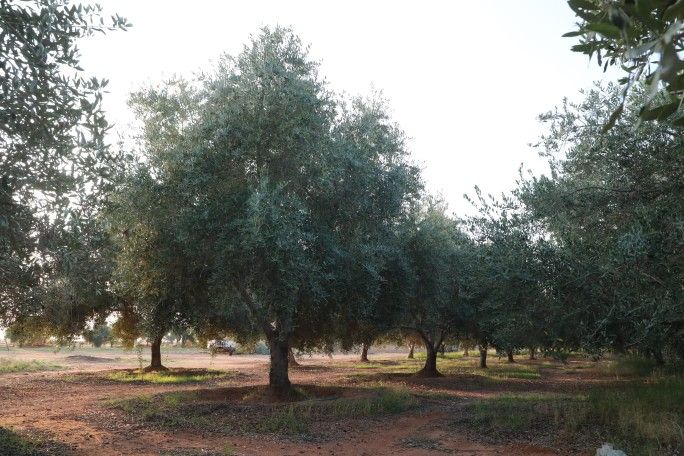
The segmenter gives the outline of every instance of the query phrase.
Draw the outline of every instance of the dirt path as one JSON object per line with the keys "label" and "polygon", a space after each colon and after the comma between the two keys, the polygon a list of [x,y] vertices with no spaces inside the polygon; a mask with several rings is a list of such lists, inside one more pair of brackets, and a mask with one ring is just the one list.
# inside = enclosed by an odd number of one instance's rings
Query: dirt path
{"label": "dirt path", "polygon": [[[459,433],[445,428],[448,413],[437,408],[404,413],[375,420],[365,430],[351,419],[339,424],[339,438],[321,442],[293,441],[272,436],[244,437],[218,435],[207,432],[174,432],[146,427],[142,424],[120,419],[122,412],[106,407],[106,401],[159,393],[207,388],[205,383],[189,385],[149,385],[118,383],[106,380],[97,371],[122,367],[120,362],[108,363],[79,358],[68,372],[44,372],[0,375],[0,426],[12,426],[19,430],[44,434],[68,445],[79,455],[158,455],[170,450],[185,449],[205,450],[219,453],[229,447],[237,455],[441,455],[552,455],[554,451],[531,445],[490,445],[471,441]],[[299,384],[333,384],[348,383],[351,374],[355,372],[349,358],[337,357],[333,360],[323,357],[304,360],[305,368],[292,370],[292,381]],[[465,382],[454,383],[453,379],[445,378],[422,382],[408,376],[395,379],[397,383],[420,392],[429,391],[464,399],[497,393],[502,389],[491,385],[487,388]],[[240,372],[240,378],[220,381],[221,386],[240,386],[264,384],[267,380],[266,357],[240,357],[213,359],[213,367]],[[179,355],[171,355],[175,366],[206,367],[206,359],[184,358]],[[537,383],[536,387],[572,388],[579,379],[559,379],[559,383]],[[524,389],[525,382],[507,382],[507,389]],[[384,359],[393,359],[393,355],[386,355]]]}

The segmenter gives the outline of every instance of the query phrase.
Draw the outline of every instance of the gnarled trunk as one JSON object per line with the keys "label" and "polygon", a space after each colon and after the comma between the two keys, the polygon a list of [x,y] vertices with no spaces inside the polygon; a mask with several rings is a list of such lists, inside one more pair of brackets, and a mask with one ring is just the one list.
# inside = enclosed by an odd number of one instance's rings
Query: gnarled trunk
{"label": "gnarled trunk", "polygon": [[299,367],[300,365],[296,359],[292,348],[290,346],[288,349],[288,361],[289,367]]}
{"label": "gnarled trunk", "polygon": [[512,349],[508,349],[510,350],[507,350],[507,357],[508,363],[515,363],[514,354],[514,353]]}
{"label": "gnarled trunk", "polygon": [[289,346],[287,341],[279,340],[276,336],[269,340],[270,356],[269,385],[270,390],[276,397],[283,398],[289,396],[291,389],[291,385],[288,374],[288,352]]}
{"label": "gnarled trunk", "polygon": [[487,368],[487,352],[488,348],[487,344],[481,344],[479,347],[479,355],[480,353],[479,366],[481,368]]}
{"label": "gnarled trunk", "polygon": [[362,362],[369,362],[368,357],[369,344],[364,342],[362,345],[361,355],[360,360]]}
{"label": "gnarled trunk", "polygon": [[424,343],[426,350],[426,359],[424,367],[418,372],[418,375],[424,377],[437,377],[441,376],[437,369],[437,347],[430,341],[424,338]]}
{"label": "gnarled trunk", "polygon": [[414,359],[414,349],[415,345],[414,343],[410,343],[409,345],[410,351],[409,349],[408,359]]}
{"label": "gnarled trunk", "polygon": [[151,344],[151,362],[149,366],[143,370],[147,371],[165,371],[168,369],[162,365],[161,358],[161,346],[163,335],[155,337]]}

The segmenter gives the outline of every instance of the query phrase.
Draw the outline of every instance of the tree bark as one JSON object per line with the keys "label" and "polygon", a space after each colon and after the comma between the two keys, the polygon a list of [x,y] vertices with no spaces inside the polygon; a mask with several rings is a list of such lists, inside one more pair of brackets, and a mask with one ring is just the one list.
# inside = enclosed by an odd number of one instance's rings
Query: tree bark
{"label": "tree bark", "polygon": [[409,349],[408,359],[414,359],[414,349],[415,345],[414,343],[410,343],[409,345],[410,351]]}
{"label": "tree bark", "polygon": [[285,398],[289,396],[291,392],[291,385],[288,374],[288,357],[289,345],[287,341],[280,340],[275,336],[269,341],[270,355],[269,386],[270,391],[278,398]]}
{"label": "tree bark", "polygon": [[531,360],[535,360],[536,358],[536,348],[534,347],[530,347],[529,350],[529,359]]}
{"label": "tree bark", "polygon": [[162,365],[161,358],[161,346],[163,335],[162,336],[158,336],[152,341],[151,348],[151,363],[148,367],[143,370],[147,371],[165,371],[168,369]]}
{"label": "tree bark", "polygon": [[440,377],[441,375],[437,369],[437,347],[431,342],[427,340],[424,340],[424,344],[426,349],[426,359],[424,367],[417,374],[422,377],[426,377],[430,378],[435,377]]}
{"label": "tree bark", "polygon": [[488,347],[487,344],[481,344],[479,347],[480,358],[479,361],[479,367],[482,368],[487,368],[487,351]]}
{"label": "tree bark", "polygon": [[362,362],[369,362],[368,356],[369,344],[364,342],[362,345],[362,348],[360,360]]}
{"label": "tree bark", "polygon": [[300,367],[300,365],[296,359],[292,348],[290,346],[288,349],[288,361],[289,367]]}
{"label": "tree bark", "polygon": [[512,349],[508,349],[510,350],[507,350],[507,359],[508,363],[515,363],[514,354],[514,353]]}

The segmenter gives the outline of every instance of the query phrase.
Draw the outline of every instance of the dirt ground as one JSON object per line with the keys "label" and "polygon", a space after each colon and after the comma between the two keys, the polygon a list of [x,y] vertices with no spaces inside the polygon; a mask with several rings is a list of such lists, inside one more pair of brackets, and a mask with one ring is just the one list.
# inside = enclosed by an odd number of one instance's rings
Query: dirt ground
{"label": "dirt ground", "polygon": [[[0,374],[0,426],[7,426],[24,433],[43,436],[65,444],[77,455],[227,454],[242,455],[464,455],[472,456],[509,455],[593,454],[596,449],[554,450],[526,440],[524,434],[517,442],[489,443],[472,437],[472,433],[450,424],[469,402],[479,398],[519,392],[573,392],[597,380],[582,370],[555,369],[548,362],[519,360],[520,365],[543,366],[543,378],[531,380],[513,378],[498,382],[482,382],[481,378],[467,374],[449,375],[436,379],[422,379],[406,374],[388,375],[359,366],[357,354],[304,356],[300,360],[302,368],[291,369],[291,380],[297,385],[357,385],[371,382],[406,388],[428,398],[421,407],[401,413],[364,420],[347,419],[337,424],[334,438],[306,441],[270,435],[223,435],[210,432],[157,428],[126,419],[123,412],[107,406],[108,401],[160,393],[220,387],[227,388],[266,384],[268,374],[268,357],[257,355],[216,356],[194,349],[165,349],[163,363],[172,368],[208,368],[239,373],[237,377],[213,383],[161,384],[121,383],[102,380],[108,371],[138,367],[141,361],[135,353],[125,353],[120,349],[85,349],[53,351],[49,349],[13,349],[0,353],[2,358],[40,361],[56,365],[58,370]],[[372,362],[396,364],[405,362],[405,353],[371,353]],[[489,364],[504,363],[493,356]],[[438,442],[437,446],[425,445],[420,442]],[[478,359],[473,357],[466,361],[476,365]]]}

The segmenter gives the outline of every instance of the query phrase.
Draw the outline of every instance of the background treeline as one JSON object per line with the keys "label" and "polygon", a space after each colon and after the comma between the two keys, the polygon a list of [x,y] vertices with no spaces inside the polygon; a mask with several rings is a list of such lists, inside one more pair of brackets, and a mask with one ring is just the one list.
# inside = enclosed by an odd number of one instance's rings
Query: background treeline
{"label": "background treeline", "polygon": [[[684,140],[678,127],[666,121],[639,121],[649,90],[636,88],[627,95],[613,85],[594,87],[579,104],[568,103],[541,117],[546,132],[535,147],[550,160],[551,172],[542,178],[522,174],[514,191],[496,198],[475,192],[475,215],[462,218],[450,214],[445,204],[425,191],[419,168],[411,161],[403,131],[389,118],[386,102],[377,93],[365,98],[348,98],[331,91],[297,36],[286,28],[261,29],[236,57],[224,56],[215,67],[191,80],[175,79],[133,94],[130,102],[141,124],[131,146],[107,147],[100,141],[107,128],[98,106],[100,83],[65,92],[63,87],[84,87],[59,76],[57,68],[37,75],[18,69],[15,78],[27,78],[26,89],[35,89],[70,121],[65,127],[75,142],[50,129],[54,119],[37,117],[47,128],[26,132],[24,119],[3,114],[0,238],[0,322],[14,331],[42,331],[66,340],[115,314],[114,334],[131,345],[140,336],[152,341],[152,369],[162,369],[160,347],[166,333],[191,330],[203,338],[231,337],[245,343],[266,339],[270,353],[270,387],[277,396],[289,394],[288,355],[293,347],[303,352],[367,346],[380,337],[420,338],[428,353],[421,375],[438,376],[436,352],[446,343],[479,344],[483,368],[489,346],[513,356],[518,349],[561,357],[579,349],[599,358],[606,352],[635,352],[662,362],[684,357],[683,240]],[[32,21],[40,32],[43,10],[3,5],[3,12]],[[62,47],[44,51],[70,65],[68,50],[78,36],[66,33]],[[67,21],[99,14],[97,9],[57,8]],[[113,27],[125,27],[124,19],[114,18]],[[23,42],[34,35],[17,33]]]}

